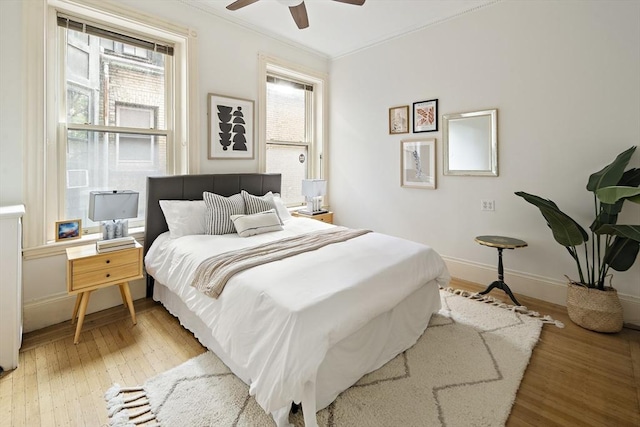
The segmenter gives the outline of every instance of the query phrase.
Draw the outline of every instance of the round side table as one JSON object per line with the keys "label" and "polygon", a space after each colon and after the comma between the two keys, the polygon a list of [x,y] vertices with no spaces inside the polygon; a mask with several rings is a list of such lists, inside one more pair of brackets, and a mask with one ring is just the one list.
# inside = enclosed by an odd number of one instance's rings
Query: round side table
{"label": "round side table", "polygon": [[504,273],[502,257],[502,253],[504,249],[508,249],[512,250],[516,248],[520,248],[528,246],[526,242],[515,238],[500,236],[487,235],[483,236],[477,236],[474,240],[478,243],[485,246],[497,248],[498,252],[498,279],[490,284],[488,288],[480,293],[481,295],[485,295],[495,288],[503,290],[517,306],[521,305],[516,299],[508,286],[504,281]]}

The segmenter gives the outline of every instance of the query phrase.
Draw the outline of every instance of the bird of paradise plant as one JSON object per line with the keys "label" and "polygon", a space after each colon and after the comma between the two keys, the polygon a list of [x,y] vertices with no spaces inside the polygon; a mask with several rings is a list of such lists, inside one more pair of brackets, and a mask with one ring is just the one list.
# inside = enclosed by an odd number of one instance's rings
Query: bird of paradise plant
{"label": "bird of paradise plant", "polygon": [[[590,234],[575,221],[561,210],[553,201],[521,191],[514,193],[539,208],[552,232],[554,239],[566,248],[576,263],[580,285],[605,291],[605,281],[610,268],[616,271],[625,271],[632,267],[640,250],[640,225],[627,225],[617,224],[618,216],[625,201],[640,203],[640,169],[636,168],[625,170],[636,149],[635,145],[618,155],[612,163],[590,176],[586,187],[594,196],[595,219],[589,228]],[[581,244],[584,251],[581,258],[579,248]]]}

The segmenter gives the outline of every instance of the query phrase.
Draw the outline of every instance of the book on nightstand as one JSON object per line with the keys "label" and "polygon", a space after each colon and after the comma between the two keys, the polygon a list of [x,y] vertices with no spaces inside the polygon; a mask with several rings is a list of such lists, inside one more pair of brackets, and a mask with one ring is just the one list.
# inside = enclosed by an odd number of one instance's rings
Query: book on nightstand
{"label": "book on nightstand", "polygon": [[126,249],[134,248],[136,243],[135,238],[128,236],[126,237],[118,238],[107,240],[101,240],[96,243],[96,249],[98,253],[103,253]]}
{"label": "book on nightstand", "polygon": [[325,214],[329,212],[328,210],[323,210],[312,212],[304,210],[299,210],[298,209],[297,214],[305,216],[313,216],[323,214]]}

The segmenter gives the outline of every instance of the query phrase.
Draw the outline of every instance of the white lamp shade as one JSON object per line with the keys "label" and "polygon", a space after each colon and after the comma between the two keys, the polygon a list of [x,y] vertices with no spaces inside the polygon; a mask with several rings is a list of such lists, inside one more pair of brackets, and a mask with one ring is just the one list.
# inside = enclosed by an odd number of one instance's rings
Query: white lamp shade
{"label": "white lamp shade", "polygon": [[326,180],[316,179],[306,179],[302,181],[302,195],[309,197],[317,197],[322,196],[326,194]]}
{"label": "white lamp shade", "polygon": [[135,218],[138,214],[138,205],[139,193],[127,189],[122,191],[94,191],[90,192],[90,200],[88,217],[93,221],[100,221],[120,219]]}

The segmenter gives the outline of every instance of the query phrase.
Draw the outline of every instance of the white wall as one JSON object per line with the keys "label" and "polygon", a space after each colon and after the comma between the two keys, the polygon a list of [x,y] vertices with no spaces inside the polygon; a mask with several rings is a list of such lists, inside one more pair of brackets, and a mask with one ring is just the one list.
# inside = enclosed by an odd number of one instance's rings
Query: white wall
{"label": "white wall", "polygon": [[[325,74],[329,66],[327,59],[230,23],[178,0],[124,0],[116,2],[128,8],[165,21],[188,28],[197,35],[199,113],[198,111],[200,148],[199,173],[258,172],[258,160],[207,160],[207,93],[215,93],[256,100],[258,92],[258,54],[262,53],[298,64]],[[2,25],[0,32],[3,59],[0,63],[2,74],[2,97],[0,108],[2,129],[0,165],[0,185],[2,205],[23,202],[22,185],[22,166],[20,161],[22,150],[22,121],[29,118],[20,110],[21,100],[29,85],[23,86],[22,42],[21,29],[23,1],[0,0]],[[36,255],[25,258],[23,271],[24,305],[24,330],[29,331],[70,319],[75,299],[66,294],[66,268],[64,252],[59,251],[56,255],[43,257]],[[87,312],[92,312],[121,304],[120,294],[114,287],[94,292]],[[140,280],[130,285],[134,299],[144,297],[144,282]]]}
{"label": "white wall", "polygon": [[[485,284],[496,279],[497,252],[474,242],[474,236],[489,234],[512,236],[527,241],[530,247],[504,252],[506,280],[516,292],[564,304],[566,296],[564,274],[576,277],[575,265],[564,248],[556,243],[538,210],[512,193],[522,190],[551,199],[586,228],[593,219],[593,197],[585,188],[589,175],[609,163],[620,152],[640,142],[640,2],[510,1],[493,5],[334,61],[331,68],[330,181],[331,203],[337,222],[347,226],[363,227],[428,243],[446,257],[453,276]],[[498,108],[499,177],[442,176],[442,114],[488,109]],[[400,141],[405,138],[437,138],[437,190],[400,188]],[[388,107],[439,98],[439,132],[398,135],[388,135]],[[622,295],[626,320],[640,324],[640,261],[631,271],[615,274],[613,284]],[[640,223],[640,206],[627,203],[621,223]],[[480,212],[480,199],[495,200],[496,212]],[[640,167],[640,152],[636,152],[631,165]]]}

